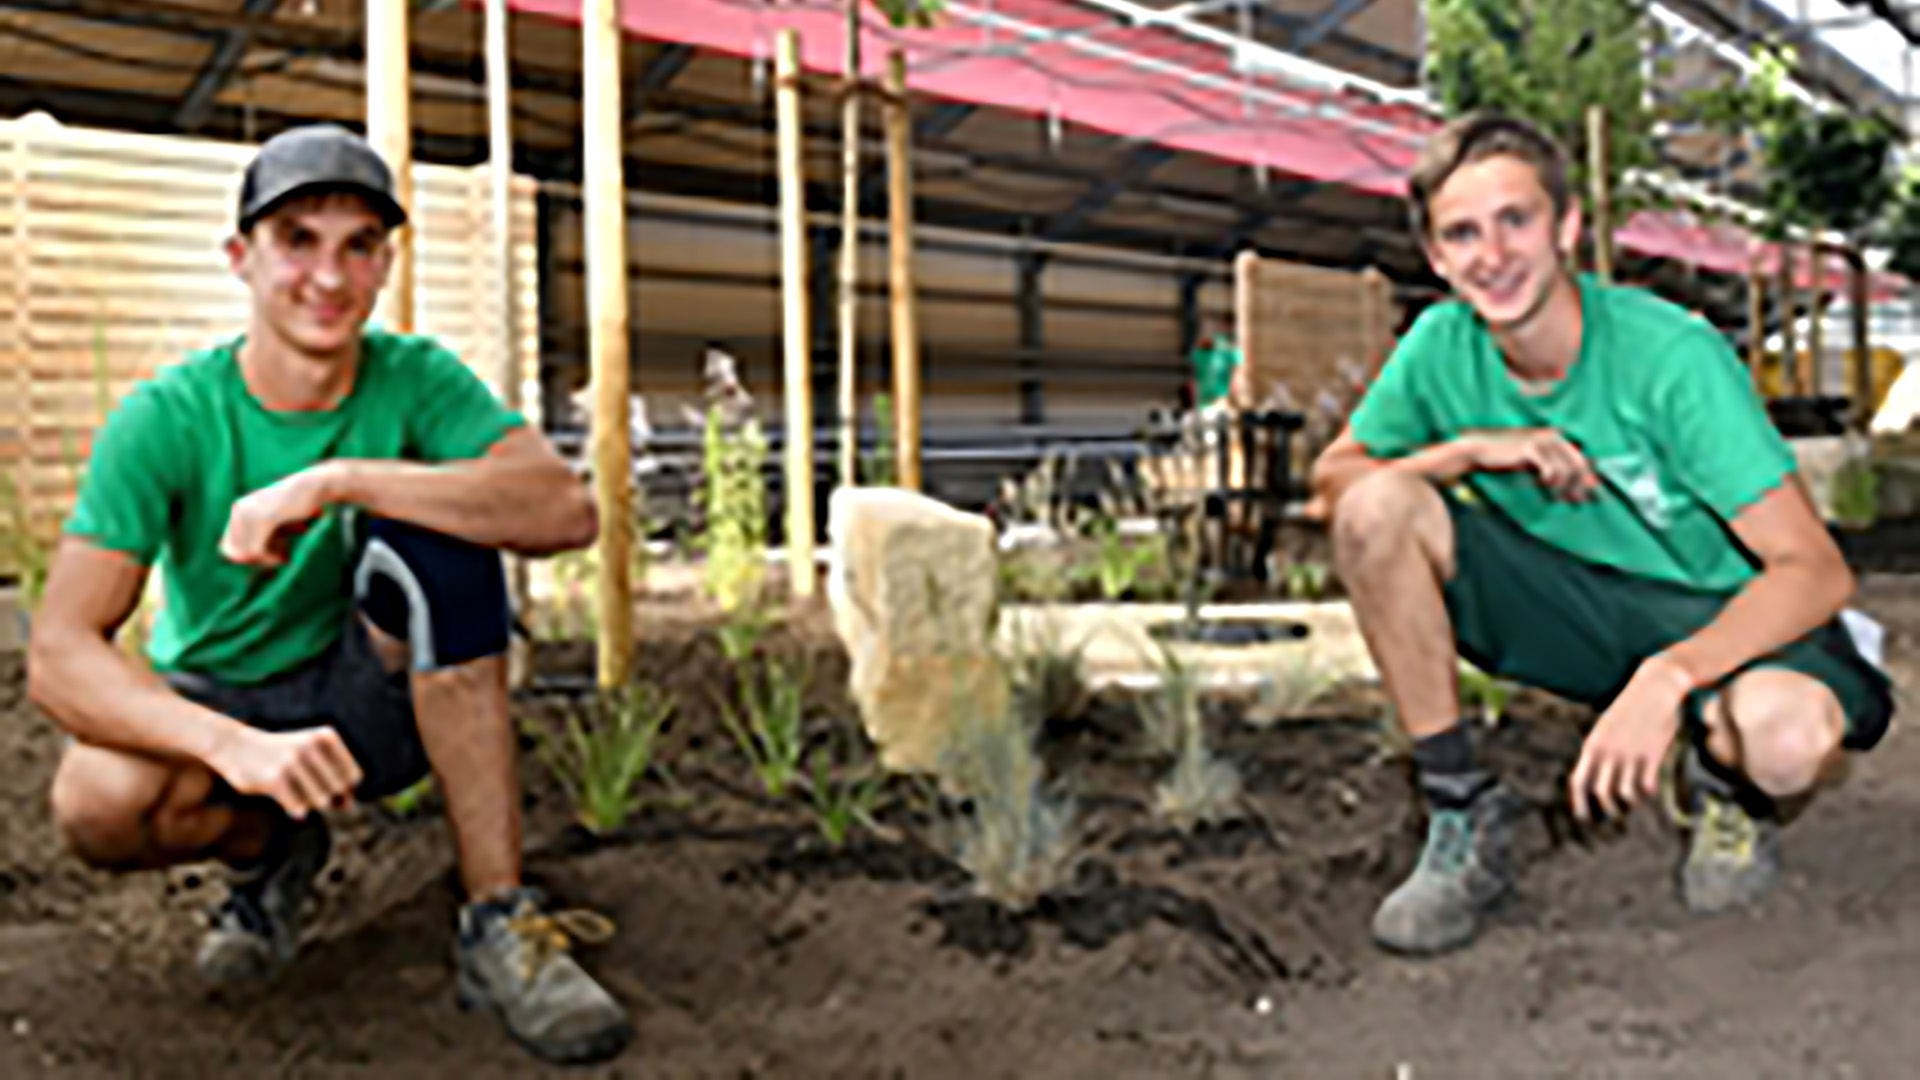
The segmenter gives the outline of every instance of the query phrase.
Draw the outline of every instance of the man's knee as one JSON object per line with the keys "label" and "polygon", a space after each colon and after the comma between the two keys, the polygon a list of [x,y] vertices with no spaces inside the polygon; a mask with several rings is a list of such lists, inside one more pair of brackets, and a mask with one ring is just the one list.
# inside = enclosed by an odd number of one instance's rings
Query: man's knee
{"label": "man's knee", "polygon": [[1381,468],[1353,483],[1339,498],[1334,509],[1332,528],[1336,560],[1346,574],[1361,570],[1384,553],[1399,552],[1410,539],[1443,569],[1451,564],[1452,532],[1444,501],[1431,482],[1417,475]]}
{"label": "man's knee", "polygon": [[67,750],[55,775],[49,798],[56,830],[69,851],[84,862],[102,869],[131,869],[144,861],[153,843],[154,822],[169,796],[172,770],[161,764],[85,744],[75,744]]}
{"label": "man's knee", "polygon": [[370,622],[389,639],[405,642],[408,664],[417,672],[439,671],[504,653],[509,641],[511,614],[502,558],[496,551],[396,521],[376,518],[370,525],[367,549],[356,574],[355,593]]}
{"label": "man's knee", "polygon": [[1738,736],[1742,770],[1759,789],[1775,797],[1795,796],[1814,787],[1838,755],[1844,734],[1845,716],[1832,690],[1810,677],[1796,672],[1764,669],[1741,676],[1726,695],[1726,714]]}

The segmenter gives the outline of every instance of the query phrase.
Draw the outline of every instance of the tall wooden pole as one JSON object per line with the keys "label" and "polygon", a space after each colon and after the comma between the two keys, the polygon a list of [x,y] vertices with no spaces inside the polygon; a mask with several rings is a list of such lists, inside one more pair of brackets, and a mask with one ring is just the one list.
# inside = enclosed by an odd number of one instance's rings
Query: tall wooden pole
{"label": "tall wooden pole", "polygon": [[922,415],[920,355],[915,276],[913,181],[911,154],[911,109],[908,93],[905,55],[896,49],[889,58],[885,115],[888,154],[890,290],[893,386],[898,485],[916,493],[922,488],[921,420]]}
{"label": "tall wooden pole", "polygon": [[777,125],[784,313],[784,353],[786,541],[791,589],[795,597],[811,598],[816,590],[813,443],[810,329],[807,308],[807,265],[799,42],[797,31],[780,30],[776,58]]}
{"label": "tall wooden pole", "polygon": [[[409,36],[409,3],[392,0],[368,0],[366,11],[367,29],[367,126],[370,145],[381,155],[394,174],[397,202],[411,214],[413,206]],[[414,328],[414,227],[400,229],[394,237],[395,257],[390,277],[382,296],[376,318],[389,330],[410,334]]]}
{"label": "tall wooden pole", "polygon": [[[510,107],[511,81],[507,0],[486,0],[486,32],[490,181],[490,220],[496,260],[496,307],[498,355],[497,385],[505,406],[518,411],[523,404],[512,213],[513,148]],[[522,558],[507,558],[509,594],[513,609],[524,617],[530,616],[529,568]],[[531,674],[529,642],[516,636],[509,650],[509,678],[512,686],[524,686]]]}
{"label": "tall wooden pole", "polygon": [[1845,252],[1849,267],[1849,288],[1852,344],[1853,428],[1860,432],[1869,431],[1877,405],[1870,328],[1871,283],[1862,245],[1857,242]]}
{"label": "tall wooden pole", "polygon": [[861,242],[859,196],[860,185],[861,87],[860,18],[862,0],[845,0],[845,78],[843,84],[843,209],[838,281],[838,410],[839,428],[838,483],[843,486],[857,485],[859,416],[858,389],[858,281]]}
{"label": "tall wooden pole", "polygon": [[1805,392],[1798,353],[1795,324],[1797,305],[1795,299],[1797,292],[1794,276],[1795,250],[1790,237],[1783,237],[1778,245],[1780,260],[1777,272],[1777,287],[1776,296],[1780,312],[1782,348],[1780,364],[1782,389],[1787,395],[1798,395]]}
{"label": "tall wooden pole", "polygon": [[1816,398],[1823,393],[1825,380],[1824,361],[1825,336],[1824,331],[1826,267],[1827,251],[1816,241],[1809,245],[1809,279],[1808,294],[1809,300],[1808,357],[1806,371],[1807,394]]}
{"label": "tall wooden pole", "polygon": [[1609,124],[1606,112],[1600,105],[1589,105],[1586,112],[1588,132],[1589,172],[1593,220],[1592,225],[1595,250],[1595,271],[1600,280],[1610,282],[1614,275],[1614,241],[1613,202],[1610,178],[1612,156]]}
{"label": "tall wooden pole", "polygon": [[1749,300],[1748,309],[1749,337],[1747,345],[1747,361],[1755,390],[1764,394],[1763,374],[1765,351],[1767,300],[1767,281],[1757,252],[1753,259],[1749,275]]}
{"label": "tall wooden pole", "polygon": [[601,527],[597,590],[599,627],[598,672],[601,687],[610,688],[626,684],[632,649],[631,532],[628,291],[622,110],[621,35],[617,0],[583,0],[581,10],[583,45],[583,191],[591,371],[595,389],[592,446]]}

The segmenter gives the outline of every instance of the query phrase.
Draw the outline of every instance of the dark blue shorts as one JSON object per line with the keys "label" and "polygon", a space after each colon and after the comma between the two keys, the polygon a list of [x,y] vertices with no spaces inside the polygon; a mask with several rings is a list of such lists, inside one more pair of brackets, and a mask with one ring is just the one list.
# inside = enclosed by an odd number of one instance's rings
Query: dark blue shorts
{"label": "dark blue shorts", "polygon": [[[410,681],[411,671],[434,671],[505,652],[512,620],[503,564],[498,552],[393,520],[370,519],[363,554],[350,585],[357,604],[339,638],[326,652],[302,667],[261,684],[231,687],[192,673],[171,673],[167,680],[183,696],[262,730],[285,731],[327,725],[337,729],[365,776],[356,796],[369,801],[401,791],[428,775],[430,768],[414,715]],[[409,645],[408,666],[389,672],[374,649],[366,625]]]}

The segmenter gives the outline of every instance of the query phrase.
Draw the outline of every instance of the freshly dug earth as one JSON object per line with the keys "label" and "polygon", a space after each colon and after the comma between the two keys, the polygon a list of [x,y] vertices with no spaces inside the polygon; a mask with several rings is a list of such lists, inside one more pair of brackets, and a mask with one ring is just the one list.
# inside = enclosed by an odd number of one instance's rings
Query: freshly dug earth
{"label": "freshly dug earth", "polygon": [[[1078,805],[1086,856],[1075,882],[1019,916],[972,896],[905,784],[886,801],[891,836],[825,849],[805,809],[760,798],[716,718],[715,700],[731,683],[705,618],[671,603],[643,613],[642,671],[681,702],[666,748],[676,783],[619,838],[586,843],[538,763],[528,760],[530,874],[562,901],[612,917],[618,936],[581,955],[637,1013],[639,1040],[624,1057],[585,1074],[630,1077],[908,1077],[1885,1076],[1910,1074],[1920,1040],[1903,1007],[1920,989],[1920,745],[1900,728],[1787,832],[1787,880],[1757,911],[1710,919],[1687,917],[1671,890],[1677,838],[1655,811],[1595,834],[1571,828],[1560,792],[1586,716],[1544,700],[1523,699],[1488,741],[1493,758],[1538,808],[1523,830],[1521,894],[1472,950],[1421,963],[1380,956],[1366,938],[1372,906],[1412,866],[1421,832],[1404,770],[1361,702],[1259,731],[1217,715],[1215,741],[1246,777],[1251,818],[1186,838],[1157,823],[1149,810],[1158,767],[1142,756],[1129,712],[1106,701],[1048,734],[1047,757]],[[485,1016],[458,1012],[452,1001],[449,953],[455,894],[446,826],[432,809],[407,822],[368,810],[344,818],[301,963],[278,986],[224,1001],[197,986],[190,965],[202,909],[217,896],[205,867],[123,879],[88,872],[60,853],[43,809],[58,736],[25,701],[18,657],[0,659],[0,979],[0,1076],[491,1076],[546,1075]],[[770,648],[813,658],[821,722],[846,721],[843,660],[819,615],[783,629]],[[1894,661],[1904,684],[1920,619],[1920,582],[1871,578],[1861,605],[1891,624]],[[529,722],[550,723],[563,705],[550,694],[521,703]]]}

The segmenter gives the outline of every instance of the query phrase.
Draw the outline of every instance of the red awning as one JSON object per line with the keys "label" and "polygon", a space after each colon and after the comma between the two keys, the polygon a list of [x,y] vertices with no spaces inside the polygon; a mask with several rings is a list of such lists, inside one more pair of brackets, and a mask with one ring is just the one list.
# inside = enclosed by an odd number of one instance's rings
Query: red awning
{"label": "red awning", "polygon": [[[1410,105],[1379,102],[1356,93],[1305,89],[1274,77],[1236,71],[1228,50],[1160,27],[1118,25],[1112,15],[1070,0],[947,0],[936,28],[901,31],[866,23],[861,59],[869,77],[881,77],[889,49],[905,50],[911,87],[916,93],[1022,113],[1384,196],[1404,196],[1407,176],[1437,119]],[[799,31],[804,69],[830,75],[843,71],[844,8],[835,0],[621,0],[621,19],[628,34],[754,59],[771,59],[779,29]],[[1678,260],[1715,273],[1747,275],[1757,246],[1763,267],[1778,267],[1779,251],[1735,224],[1702,222],[1693,213],[1641,210],[1615,233],[1620,248],[1641,256]],[[516,10],[578,23],[579,0],[509,0]],[[1898,275],[1880,274],[1873,280],[1876,298],[1904,294],[1912,284]],[[1835,280],[1844,280],[1845,264],[1835,256],[1828,261]],[[1811,280],[1801,259],[1801,286]]]}

